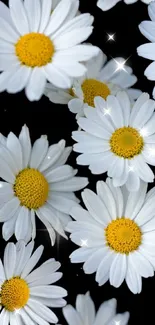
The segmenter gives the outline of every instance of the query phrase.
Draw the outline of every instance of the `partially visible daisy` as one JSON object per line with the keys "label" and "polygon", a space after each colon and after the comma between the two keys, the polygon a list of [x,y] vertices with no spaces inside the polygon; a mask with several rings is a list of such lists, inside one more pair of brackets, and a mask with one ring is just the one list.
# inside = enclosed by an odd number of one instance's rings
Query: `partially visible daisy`
{"label": "partially visible daisy", "polygon": [[90,107],[94,107],[94,100],[95,96],[100,96],[105,99],[106,99],[109,94],[115,95],[120,89],[125,89],[133,102],[141,93],[141,91],[137,89],[131,88],[137,81],[137,77],[133,73],[132,69],[125,65],[125,60],[122,58],[118,58],[112,59],[106,63],[107,59],[106,55],[100,50],[99,55],[95,58],[89,61],[85,64],[87,71],[84,77],[74,80],[72,89],[62,90],[57,88],[48,83],[45,90],[45,94],[52,102],[57,103],[64,104],[68,104],[70,111],[77,114],[77,118],[80,116],[84,116],[84,108],[88,106]]}
{"label": "partially visible daisy", "polygon": [[[155,2],[152,2],[148,7],[148,13],[152,21],[143,21],[139,26],[139,28],[141,32],[151,43],[147,43],[138,47],[137,49],[138,55],[150,60],[153,61],[146,69],[144,72],[144,75],[150,80],[155,81]],[[155,88],[154,86],[153,92],[153,96],[155,99]]]}
{"label": "partially visible daisy", "polygon": [[0,51],[0,71],[2,71],[0,78],[0,91],[6,91],[10,93],[16,93],[24,89],[29,100],[39,100],[43,94],[47,80],[55,86],[62,88],[70,88],[72,83],[72,77],[79,77],[84,75],[86,68],[81,62],[89,59],[98,54],[98,47],[86,46],[80,43],[87,39],[92,32],[93,17],[89,14],[83,14],[76,17],[79,4],[79,0],[61,0],[53,10],[52,5],[52,0],[32,0],[9,0],[9,9],[0,1],[0,24],[1,28]]}
{"label": "partially visible daisy", "polygon": [[5,249],[3,264],[0,259],[0,304],[1,308],[0,317],[0,324],[7,325],[19,324],[23,325],[27,324],[32,325],[49,325],[49,323],[57,323],[58,319],[54,312],[47,307],[63,307],[66,303],[63,297],[67,296],[67,291],[61,287],[52,284],[56,282],[62,277],[62,272],[55,272],[62,266],[53,258],[49,259],[40,266],[33,270],[42,255],[43,250],[43,246],[41,246],[32,254],[34,245],[32,241],[26,246],[23,241],[19,241],[16,245],[13,243],[8,243]]}
{"label": "partially visible daisy", "polygon": [[111,299],[102,303],[97,312],[95,310],[95,306],[93,301],[88,291],[85,295],[81,294],[77,295],[76,302],[76,309],[70,305],[65,306],[63,309],[63,313],[66,320],[68,324],[77,325],[110,325],[127,325],[128,323],[129,318],[129,314],[130,313],[126,312],[122,314],[118,314],[116,313],[117,303],[116,299]]}
{"label": "partially visible daisy", "polygon": [[9,133],[8,138],[2,138],[3,145],[0,149],[0,177],[6,181],[0,181],[0,222],[5,222],[2,229],[3,237],[7,241],[14,233],[17,240],[23,239],[27,242],[32,238],[36,238],[36,233],[35,214],[43,222],[49,233],[53,246],[55,242],[55,231],[67,239],[64,228],[70,219],[69,215],[70,209],[79,203],[73,191],[80,190],[88,184],[87,178],[79,177],[74,177],[78,172],[69,165],[65,164],[71,151],[71,147],[65,148],[65,141],[61,140],[58,144],[51,145],[50,147],[46,136],[42,136],[36,140],[32,148],[28,129],[25,125],[22,129],[18,139],[13,133]]}
{"label": "partially visible daisy", "polygon": [[73,139],[79,143],[74,145],[74,151],[82,154],[77,159],[77,163],[80,165],[89,165],[89,168],[93,174],[101,174],[107,172],[108,176],[113,178],[113,185],[117,187],[126,184],[129,191],[136,191],[139,189],[140,179],[146,182],[153,182],[154,178],[154,174],[148,164],[155,166],[155,115],[154,111],[155,107],[155,101],[149,98],[148,93],[143,93],[137,100],[133,107],[126,92],[122,91],[119,91],[116,96],[109,95],[106,101],[100,97],[95,97],[95,103],[96,109],[92,110],[85,108],[84,110],[86,117],[78,119],[78,126],[85,131],[76,131],[72,133]]}
{"label": "partially visible daisy", "polygon": [[[98,0],[97,2],[97,6],[104,11],[106,11],[110,9],[116,5],[117,3],[121,1],[122,0]],[[123,1],[127,4],[132,4],[138,1],[139,0],[125,0]],[[144,3],[148,4],[153,1],[155,0],[140,0]]]}
{"label": "partially visible daisy", "polygon": [[147,193],[147,183],[141,182],[138,193],[131,193],[127,191],[125,187],[114,188],[111,178],[107,178],[106,182],[101,181],[97,182],[97,194],[88,189],[82,191],[82,197],[87,210],[80,207],[72,208],[71,215],[75,220],[68,223],[66,230],[71,233],[70,238],[75,244],[81,247],[73,252],[70,257],[72,263],[84,263],[83,267],[85,274],[91,274],[96,272],[96,280],[100,286],[109,280],[111,285],[117,288],[125,281],[130,290],[135,294],[141,292],[142,288],[142,277],[146,278],[154,276],[155,262],[155,187]]}

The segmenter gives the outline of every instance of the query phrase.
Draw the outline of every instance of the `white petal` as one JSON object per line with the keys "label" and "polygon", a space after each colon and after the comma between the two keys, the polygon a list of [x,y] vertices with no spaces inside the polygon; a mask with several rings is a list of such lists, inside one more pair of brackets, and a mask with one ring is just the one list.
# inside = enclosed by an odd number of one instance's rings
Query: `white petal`
{"label": "white petal", "polygon": [[47,27],[44,32],[47,36],[52,34],[62,25],[68,14],[71,8],[72,4],[72,2],[68,0],[61,0],[57,7],[54,10],[51,16],[51,18],[47,26]]}
{"label": "white petal", "polygon": [[137,115],[139,111],[139,110],[144,103],[149,100],[149,95],[146,93],[142,93],[140,97],[137,100],[134,105],[132,110],[131,111],[130,120],[129,122],[131,126],[133,122],[134,122],[135,118]]}
{"label": "white petal", "polygon": [[124,126],[124,121],[123,116],[122,109],[117,98],[111,95],[110,94],[107,98],[107,106],[111,108],[111,112],[110,116],[116,128],[120,128]]}
{"label": "white petal", "polygon": [[7,87],[7,92],[12,94],[15,93],[19,92],[24,89],[27,84],[28,81],[30,76],[31,70],[32,69],[26,66],[22,65],[23,66],[19,66],[16,71],[12,76],[9,81]]}
{"label": "white petal", "polygon": [[145,162],[142,156],[141,155],[137,155],[136,157],[132,159],[132,163],[135,168],[138,175],[144,182],[153,182],[154,178],[154,175],[151,169]]}
{"label": "white petal", "polygon": [[8,243],[5,249],[4,256],[4,267],[7,280],[8,279],[12,278],[12,276],[13,276],[16,263],[16,246],[12,243]]}
{"label": "white petal", "polygon": [[48,147],[48,143],[47,136],[42,136],[37,140],[36,140],[33,146],[30,159],[30,167],[33,168],[38,169],[39,165],[41,164],[47,153]]}
{"label": "white petal", "polygon": [[9,23],[2,18],[0,16],[0,32],[1,38],[7,41],[13,43],[11,44],[16,44],[16,43],[18,40],[20,36],[11,26]]}
{"label": "white petal", "polygon": [[126,312],[122,314],[116,314],[112,320],[111,318],[111,321],[107,324],[110,325],[111,325],[119,323],[122,325],[127,325],[128,323],[128,321],[130,316],[129,312]]}
{"label": "white petal", "polygon": [[62,196],[55,194],[51,193],[51,197],[49,198],[47,202],[57,210],[62,212],[65,213],[69,214],[72,208],[76,206],[78,204],[75,201],[71,200],[68,199]]}
{"label": "white petal", "polygon": [[117,288],[121,285],[124,280],[126,275],[127,265],[127,258],[125,254],[120,254],[118,253],[113,261],[111,266],[110,269],[110,284]]}
{"label": "white petal", "polygon": [[155,105],[155,101],[150,99],[151,100],[146,101],[140,108],[132,124],[132,127],[138,128],[139,129],[143,127],[147,121],[151,118],[154,111]]}
{"label": "white petal", "polygon": [[[13,44],[10,43],[4,40],[0,39],[0,53],[3,54],[14,54],[14,48]],[[3,4],[1,1],[0,3],[0,7],[2,3]]]}
{"label": "white petal", "polygon": [[62,140],[57,144],[51,145],[49,148],[46,156],[42,162],[39,167],[39,169],[42,173],[44,171],[56,163],[59,158],[63,152],[65,147],[65,142],[66,141]]}
{"label": "white petal", "polygon": [[98,181],[97,184],[97,193],[101,199],[104,203],[107,208],[109,213],[113,220],[114,219],[115,219],[117,214],[116,211],[116,206],[114,198],[111,191],[106,183],[102,181]]}
{"label": "white petal", "polygon": [[[155,34],[154,36],[155,23],[150,21],[142,21],[144,22],[140,23],[139,28],[141,32],[149,41],[154,42],[155,42]],[[151,48],[150,49],[151,51]]]}
{"label": "white petal", "polygon": [[58,50],[65,49],[73,47],[78,44],[83,42],[84,41],[89,37],[92,32],[93,27],[86,27],[82,28],[82,27],[78,29],[74,29],[71,31],[69,31],[60,35],[61,36],[56,37],[54,41],[54,45],[57,51]]}
{"label": "white petal", "polygon": [[81,318],[79,314],[71,305],[68,305],[64,307],[63,310],[63,314],[66,320],[69,325],[73,325],[73,321],[74,319],[74,324],[77,325],[82,325],[83,323]]}
{"label": "white petal", "polygon": [[11,219],[5,222],[4,223],[2,227],[2,233],[4,240],[8,241],[13,234],[14,234],[15,230],[15,225],[17,217],[17,213],[16,212],[12,218],[11,216]]}
{"label": "white petal", "polygon": [[65,166],[61,166],[54,169],[48,172],[45,172],[45,176],[48,182],[51,183],[51,191],[52,189],[52,183],[66,180],[70,178],[74,177],[74,175],[78,172],[72,168],[72,167],[68,165],[63,165]]}
{"label": "white petal", "polygon": [[55,314],[48,308],[36,300],[30,299],[29,298],[28,304],[27,304],[32,311],[40,317],[47,321],[48,322],[53,323],[57,323],[58,320]]}
{"label": "white petal", "polygon": [[39,246],[28,261],[23,270],[22,269],[21,277],[24,278],[30,273],[35,266],[39,260],[42,254],[44,248],[43,246]]}
{"label": "white petal", "polygon": [[19,260],[18,264],[16,266],[16,275],[22,276],[21,275],[21,274],[24,268],[27,264],[31,256],[34,246],[34,242],[32,240],[28,245],[24,247],[20,247],[20,251],[18,252],[17,253],[17,261]]}
{"label": "white petal", "polygon": [[46,1],[48,0],[42,0],[41,3],[41,17],[39,31],[40,33],[44,32],[45,29],[49,20],[51,14],[52,8],[52,1],[50,0]]}
{"label": "white petal", "polygon": [[140,186],[138,191],[137,192],[133,192],[129,193],[125,209],[125,217],[130,216],[130,219],[133,220],[139,212],[141,208],[143,205],[146,195],[147,187],[147,183],[143,182],[141,182],[141,186]]}
{"label": "white petal", "polygon": [[71,87],[71,80],[64,72],[57,68],[51,63],[50,63],[43,67],[43,70],[48,81],[52,83],[55,86],[59,88],[68,89],[72,88]]}
{"label": "white petal", "polygon": [[112,180],[109,178],[107,178],[106,182],[108,185],[112,193],[116,203],[117,215],[117,217],[121,218],[123,215],[124,202],[121,188],[115,188],[112,183]]}
{"label": "white petal", "polygon": [[107,251],[102,260],[99,266],[96,274],[96,278],[95,278],[97,282],[100,282],[103,277],[107,274],[109,273],[112,263],[115,257],[116,256],[114,252],[107,247]]}
{"label": "white petal", "polygon": [[18,169],[21,170],[22,168],[22,151],[20,143],[17,137],[16,137],[14,133],[10,132],[7,138],[7,148],[9,149],[16,164]]}
{"label": "white petal", "polygon": [[102,323],[103,325],[107,325],[109,321],[116,313],[116,309],[117,303],[116,299],[113,298],[113,299],[108,300],[101,304],[97,312],[96,317],[94,324],[95,325],[100,325]]}
{"label": "white petal", "polygon": [[40,25],[41,11],[41,4],[40,0],[32,0],[34,1],[29,0],[25,0],[24,3],[28,20],[29,26],[30,31],[37,32],[39,32],[38,31]]}
{"label": "white petal", "polygon": [[142,288],[142,281],[141,277],[138,273],[134,268],[132,264],[132,262],[129,254],[128,261],[128,265],[126,277],[126,282],[130,290],[135,294],[140,293]]}
{"label": "white petal", "polygon": [[46,79],[44,73],[43,68],[40,68],[36,67],[32,70],[31,68],[31,73],[28,84],[27,85],[26,90],[25,88],[27,98],[31,101],[36,101],[40,100],[44,92],[46,84]]}
{"label": "white petal", "polygon": [[28,34],[30,31],[26,13],[23,2],[22,0],[9,0],[9,4],[11,17],[18,31],[21,35]]}
{"label": "white petal", "polygon": [[67,179],[67,180],[61,182],[61,181],[53,183],[52,182],[51,189],[52,190],[58,192],[58,191],[65,192],[70,192],[77,191],[85,187],[88,183],[88,179],[83,177],[72,177],[71,179]]}
{"label": "white petal", "polygon": [[51,298],[58,299],[56,298],[61,298],[67,296],[67,291],[61,287],[52,285],[50,286],[40,286],[31,288],[31,294],[39,297]]}
{"label": "white petal", "polygon": [[26,168],[28,166],[31,150],[31,142],[30,138],[29,131],[28,127],[25,124],[22,128],[21,132],[19,136],[19,140],[21,145],[22,153],[22,162],[23,168]]}
{"label": "white petal", "polygon": [[134,268],[139,274],[140,275],[143,277],[147,278],[151,276],[153,276],[154,273],[153,268],[149,261],[150,260],[148,260],[141,254],[137,251],[132,252],[134,253],[130,253],[131,255],[131,260]]}
{"label": "white petal", "polygon": [[44,277],[46,273],[46,275],[50,275],[55,272],[59,269],[61,265],[59,261],[58,263],[55,259],[51,258],[45,262],[40,266],[29,274],[28,275],[25,279],[29,284],[32,283],[33,283],[40,278]]}
{"label": "white petal", "polygon": [[9,7],[2,2],[0,2],[0,16],[11,25],[12,24],[12,20],[11,19]]}
{"label": "white petal", "polygon": [[14,215],[18,208],[20,204],[19,199],[16,197],[15,197],[8,202],[6,203],[5,204],[0,210],[0,222],[1,222],[5,221],[4,222],[8,220]]}
{"label": "white petal", "polygon": [[103,247],[99,249],[96,252],[92,253],[92,254],[86,261],[83,266],[84,272],[87,274],[91,274],[95,272],[98,268],[101,262],[103,257],[105,254],[107,250],[107,248],[105,247]]}
{"label": "white petal", "polygon": [[126,183],[126,188],[127,186],[128,191],[134,192],[134,193],[138,191],[140,187],[140,179],[136,172],[132,171],[129,171],[128,176]]}
{"label": "white petal", "polygon": [[126,92],[122,91],[116,94],[118,95],[116,96],[119,101],[119,103],[122,109],[122,111],[124,122],[124,126],[128,126],[129,124],[129,120],[131,108],[131,104],[128,96]]}
{"label": "white petal", "polygon": [[99,125],[98,124],[91,121],[85,118],[79,118],[78,121],[78,125],[83,129],[90,134],[91,134],[102,139],[109,140],[110,136],[110,133],[106,130],[105,130]]}
{"label": "white petal", "polygon": [[30,213],[29,209],[24,206],[22,206],[18,215],[17,221],[16,222],[15,231],[15,235],[17,240],[25,240],[26,244],[31,238],[32,234],[32,228],[31,224]]}
{"label": "white petal", "polygon": [[87,208],[89,212],[96,221],[103,226],[107,226],[108,223],[111,222],[111,218],[106,207],[99,197],[93,192],[91,190],[87,189],[82,192],[82,196],[84,203]]}
{"label": "white petal", "polygon": [[71,262],[74,263],[82,263],[86,261],[92,254],[98,250],[98,248],[94,248],[90,247],[88,248],[82,247],[80,248],[79,248],[74,251],[73,252],[70,256]]}

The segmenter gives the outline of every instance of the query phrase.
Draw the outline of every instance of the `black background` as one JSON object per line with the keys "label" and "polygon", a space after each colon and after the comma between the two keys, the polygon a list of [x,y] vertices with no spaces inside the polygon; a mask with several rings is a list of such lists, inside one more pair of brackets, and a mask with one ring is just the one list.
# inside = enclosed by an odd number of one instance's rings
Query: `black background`
{"label": "black background", "polygon": [[[53,256],[62,263],[61,269],[63,273],[63,279],[58,283],[68,290],[67,302],[74,305],[77,294],[89,291],[94,301],[97,308],[105,300],[115,297],[118,302],[118,312],[130,311],[130,325],[137,324],[147,324],[154,319],[154,311],[155,307],[154,298],[155,282],[154,278],[143,279],[143,285],[141,294],[135,295],[130,292],[125,283],[117,290],[108,283],[101,287],[96,283],[94,275],[85,275],[82,269],[82,264],[70,264],[69,256],[73,250],[78,248],[69,241],[65,240],[60,237],[55,246],[51,247],[50,241],[47,232],[39,222],[37,222],[37,229],[36,247],[41,244],[45,246],[43,257],[41,262]],[[140,1],[132,5],[125,5],[123,1],[107,12],[102,12],[96,5],[96,0],[81,0],[80,8],[81,12],[89,12],[95,16],[93,35],[88,40],[101,48],[109,58],[117,56],[121,56],[125,59],[129,58],[128,63],[133,69],[138,78],[137,87],[143,91],[148,92],[151,96],[153,87],[153,82],[148,81],[144,76],[144,70],[150,62],[140,57],[136,54],[136,48],[147,41],[140,33],[138,26],[141,21],[148,19],[147,6]],[[42,134],[47,134],[50,144],[57,142],[61,139],[65,139],[68,146],[73,145],[73,141],[71,138],[71,132],[77,129],[74,115],[70,113],[66,105],[53,105],[44,95],[39,102],[29,102],[26,98],[24,92],[14,95],[4,93],[0,94],[0,132],[6,136],[11,131],[18,135],[22,126],[26,123],[30,130],[32,142]],[[93,176],[87,167],[79,167],[79,175],[89,177],[89,188],[95,191],[95,185],[98,180],[105,179],[105,175]],[[0,243],[0,253],[2,258],[6,243],[3,239],[1,234]],[[69,161],[72,166],[76,168],[76,154],[73,152]],[[59,323],[65,324],[60,308],[56,310],[59,319]],[[111,34],[115,33],[115,41],[111,41],[107,42],[107,33]],[[7,0],[2,2],[7,4]],[[16,239],[12,238],[13,242]]]}

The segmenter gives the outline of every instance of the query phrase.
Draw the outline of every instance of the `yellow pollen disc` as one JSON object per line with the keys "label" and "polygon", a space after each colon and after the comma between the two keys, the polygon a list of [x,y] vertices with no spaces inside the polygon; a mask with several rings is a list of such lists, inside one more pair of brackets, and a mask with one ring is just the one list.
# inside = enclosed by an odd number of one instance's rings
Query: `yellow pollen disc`
{"label": "yellow pollen disc", "polygon": [[141,231],[137,224],[132,220],[123,218],[113,220],[107,227],[105,230],[105,234],[108,246],[116,252],[127,254],[137,249],[141,243],[142,235]]}
{"label": "yellow pollen disc", "polygon": [[22,279],[18,277],[14,277],[9,280],[6,280],[3,284],[1,288],[0,297],[1,301],[1,305],[7,310],[11,312],[12,312],[18,309],[23,308],[26,304],[29,298],[29,293],[30,293],[28,285],[25,280]]}
{"label": "yellow pollen disc", "polygon": [[44,66],[53,60],[52,59],[55,50],[52,42],[49,37],[48,37],[43,34],[37,33],[29,33],[21,37],[15,45],[16,54],[23,65],[25,65],[29,67],[39,67]]}
{"label": "yellow pollen disc", "polygon": [[93,79],[86,79],[83,83],[81,87],[82,87],[83,92],[84,96],[84,102],[88,104],[90,106],[94,107],[94,97],[99,96],[103,98],[104,99],[106,99],[109,94],[110,96],[110,91],[107,85],[97,80]]}
{"label": "yellow pollen disc", "polygon": [[19,199],[22,205],[30,209],[37,209],[43,205],[46,201],[48,196],[49,186],[47,181],[43,175],[39,171],[35,169],[28,168],[23,170],[17,175],[14,186],[14,190],[15,194]]}
{"label": "yellow pollen disc", "polygon": [[111,151],[118,156],[128,159],[130,159],[134,157],[136,155],[140,154],[143,148],[144,144],[143,138],[141,136],[139,132],[135,129],[131,127],[124,127],[116,130],[112,135],[110,141]]}

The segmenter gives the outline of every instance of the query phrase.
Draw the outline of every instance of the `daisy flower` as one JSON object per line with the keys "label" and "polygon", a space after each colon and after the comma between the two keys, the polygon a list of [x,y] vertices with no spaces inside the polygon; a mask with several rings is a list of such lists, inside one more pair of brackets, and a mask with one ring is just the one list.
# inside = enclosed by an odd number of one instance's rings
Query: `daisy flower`
{"label": "daisy flower", "polygon": [[[152,2],[148,7],[148,13],[152,21],[143,21],[139,26],[139,28],[141,32],[151,43],[147,43],[142,45],[137,48],[138,55],[153,61],[146,69],[144,72],[144,75],[150,80],[155,81],[155,50],[154,52],[155,46],[155,1],[154,3]],[[153,92],[153,96],[155,99],[155,88],[154,86]]]}
{"label": "daisy flower", "polygon": [[144,93],[138,98],[133,107],[126,92],[122,91],[119,91],[116,96],[109,95],[106,102],[100,97],[96,97],[94,102],[95,102],[96,109],[91,111],[88,107],[84,110],[86,117],[78,119],[78,124],[83,131],[76,131],[72,133],[73,139],[79,143],[74,145],[74,151],[82,154],[77,159],[77,163],[80,165],[89,165],[89,168],[93,174],[99,174],[107,172],[108,176],[113,178],[113,185],[117,187],[126,184],[129,191],[136,191],[139,189],[140,179],[146,182],[153,182],[154,178],[154,174],[148,164],[155,166],[155,115],[154,111],[155,105],[155,101],[150,99],[148,94]]}
{"label": "daisy flower", "polygon": [[72,77],[82,77],[86,70],[85,66],[80,62],[91,58],[98,53],[98,47],[86,46],[80,43],[87,39],[92,32],[93,17],[89,14],[83,14],[76,17],[79,4],[79,0],[61,0],[51,14],[52,8],[52,0],[21,0],[9,0],[9,9],[0,1],[0,71],[2,71],[0,78],[0,91],[6,91],[10,93],[16,93],[24,89],[29,100],[33,101],[40,99],[44,92],[46,80],[50,81],[53,85],[62,88],[71,88]]}
{"label": "daisy flower", "polygon": [[83,268],[86,274],[96,273],[95,279],[100,286],[109,280],[111,285],[117,288],[125,281],[130,290],[135,294],[141,292],[142,286],[142,277],[146,278],[154,275],[155,261],[155,187],[146,194],[147,188],[147,183],[141,182],[139,189],[136,193],[128,192],[124,186],[116,188],[114,187],[111,179],[107,178],[106,182],[101,181],[97,182],[97,194],[88,189],[84,190],[82,194],[83,201],[87,209],[87,211],[79,206],[72,209],[71,215],[75,220],[68,223],[67,230],[71,233],[70,238],[75,244],[81,247],[73,252],[70,257],[72,263],[84,263]]}
{"label": "daisy flower", "polygon": [[65,164],[71,151],[71,147],[65,148],[65,142],[63,139],[57,144],[49,146],[48,141],[46,136],[42,136],[36,140],[32,148],[28,129],[25,125],[22,129],[18,139],[13,133],[10,133],[6,139],[2,138],[6,143],[0,149],[0,177],[6,181],[0,183],[0,222],[4,222],[2,230],[3,238],[7,241],[14,233],[18,241],[22,239],[27,242],[32,238],[36,238],[36,233],[35,214],[41,220],[47,229],[53,246],[55,242],[55,230],[66,239],[64,228],[70,219],[69,213],[71,208],[77,205],[78,201],[73,191],[80,190],[88,184],[87,178],[79,177],[74,177],[78,172],[69,165]]}
{"label": "daisy flower", "polygon": [[116,311],[117,303],[116,299],[111,299],[102,303],[97,312],[97,314],[95,310],[95,306],[93,301],[88,291],[85,295],[81,294],[78,295],[76,299],[76,309],[74,308],[70,305],[65,306],[63,309],[63,313],[66,320],[68,324],[77,325],[88,325],[86,324],[93,325],[115,325],[126,325],[128,324],[129,314],[130,313],[126,312],[122,314],[116,314]]}
{"label": "daisy flower", "polygon": [[[121,1],[122,0],[98,0],[97,3],[97,5],[101,10],[106,11],[110,9],[116,5],[117,3]],[[132,4],[138,1],[139,0],[125,0],[123,1],[127,4]],[[153,0],[141,0],[143,3],[148,4],[152,1],[155,1]]]}
{"label": "daisy flower", "polygon": [[105,54],[100,50],[99,54],[97,57],[90,60],[85,64],[87,71],[84,77],[74,80],[73,87],[70,89],[62,90],[55,87],[48,83],[45,90],[45,94],[53,103],[67,104],[71,112],[77,114],[77,118],[80,116],[84,116],[84,108],[88,106],[90,107],[94,107],[94,100],[95,96],[100,96],[105,99],[106,99],[109,94],[115,95],[120,89],[125,89],[133,102],[141,93],[141,91],[130,87],[134,85],[137,81],[137,77],[133,73],[132,69],[125,65],[125,60],[122,58],[118,58],[112,59],[107,62],[107,58]]}
{"label": "daisy flower", "polygon": [[54,312],[47,307],[63,307],[66,303],[63,297],[67,296],[67,291],[61,287],[52,285],[62,277],[62,272],[56,272],[60,267],[60,263],[53,258],[49,259],[39,267],[33,270],[42,255],[43,250],[43,246],[41,246],[32,254],[34,245],[32,241],[26,246],[23,241],[19,241],[16,245],[13,243],[8,243],[5,249],[3,264],[0,259],[0,303],[1,307],[0,318],[0,324],[11,325],[15,324],[26,325],[49,325],[49,323],[57,323],[58,320]]}

